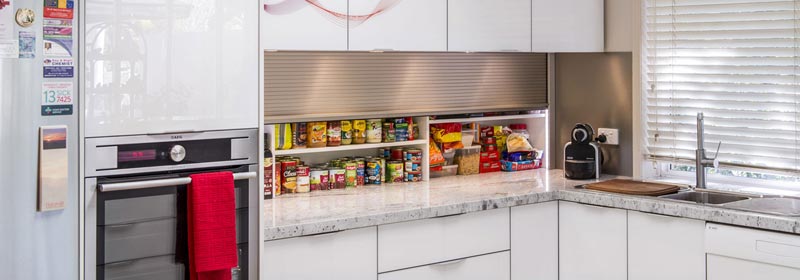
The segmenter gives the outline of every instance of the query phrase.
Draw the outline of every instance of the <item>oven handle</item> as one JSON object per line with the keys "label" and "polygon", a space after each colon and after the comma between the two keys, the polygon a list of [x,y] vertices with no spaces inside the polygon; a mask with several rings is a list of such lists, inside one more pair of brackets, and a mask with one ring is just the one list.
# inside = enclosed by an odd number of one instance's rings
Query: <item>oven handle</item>
{"label": "oven handle", "polygon": [[[100,184],[97,187],[100,192],[110,192],[117,191],[141,189],[161,187],[180,185],[187,185],[191,183],[192,179],[188,177],[183,177],[181,178],[163,179],[131,182]],[[253,179],[259,175],[255,172],[233,173],[233,179],[236,180]]]}

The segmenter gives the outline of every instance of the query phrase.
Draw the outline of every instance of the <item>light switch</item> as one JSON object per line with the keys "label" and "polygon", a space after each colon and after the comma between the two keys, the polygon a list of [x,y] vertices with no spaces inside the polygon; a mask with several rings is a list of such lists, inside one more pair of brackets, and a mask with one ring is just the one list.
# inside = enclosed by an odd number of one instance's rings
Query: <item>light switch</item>
{"label": "light switch", "polygon": [[619,130],[617,129],[605,128],[599,128],[598,131],[598,135],[605,135],[606,139],[606,142],[601,144],[612,145],[619,145]]}

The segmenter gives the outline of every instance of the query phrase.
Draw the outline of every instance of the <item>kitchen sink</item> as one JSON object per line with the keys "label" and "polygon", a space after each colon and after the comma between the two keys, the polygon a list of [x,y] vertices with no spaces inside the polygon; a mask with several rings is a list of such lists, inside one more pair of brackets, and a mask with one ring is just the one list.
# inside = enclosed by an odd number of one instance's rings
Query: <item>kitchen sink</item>
{"label": "kitchen sink", "polygon": [[781,198],[764,197],[766,198],[756,198],[728,203],[723,207],[739,210],[749,211],[786,216],[796,217],[800,217],[800,199],[779,197]]}
{"label": "kitchen sink", "polygon": [[658,196],[661,198],[691,202],[699,203],[703,204],[720,205],[738,201],[748,200],[750,197],[742,195],[731,194],[710,192],[687,191],[668,195]]}

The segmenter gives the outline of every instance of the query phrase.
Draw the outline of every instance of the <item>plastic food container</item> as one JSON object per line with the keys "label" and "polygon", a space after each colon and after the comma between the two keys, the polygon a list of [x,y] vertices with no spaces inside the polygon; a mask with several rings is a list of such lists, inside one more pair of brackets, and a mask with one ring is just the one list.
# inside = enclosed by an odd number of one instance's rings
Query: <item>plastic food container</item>
{"label": "plastic food container", "polygon": [[443,152],[443,156],[445,159],[445,164],[448,165],[452,165],[454,164],[455,150],[451,150],[448,152]]}
{"label": "plastic food container", "polygon": [[430,176],[432,178],[437,178],[442,177],[453,176],[457,175],[458,165],[447,165],[442,167],[442,170],[438,171],[431,171]]}
{"label": "plastic food container", "polygon": [[456,150],[455,158],[454,159],[454,163],[458,165],[458,175],[470,175],[479,173],[480,163],[480,158],[481,146],[471,146]]}
{"label": "plastic food container", "polygon": [[475,138],[476,130],[462,130],[462,134],[461,138],[462,144],[466,147],[471,147]]}

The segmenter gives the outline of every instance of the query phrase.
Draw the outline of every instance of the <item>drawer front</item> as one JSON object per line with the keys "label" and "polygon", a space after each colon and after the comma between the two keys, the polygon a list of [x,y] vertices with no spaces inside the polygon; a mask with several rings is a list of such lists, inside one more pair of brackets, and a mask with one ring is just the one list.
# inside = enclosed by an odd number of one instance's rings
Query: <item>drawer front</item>
{"label": "drawer front", "polygon": [[777,265],[789,267],[800,270],[800,236],[789,234],[766,231],[711,223],[707,223],[705,231],[706,249],[705,253],[758,262],[769,263]]}
{"label": "drawer front", "polygon": [[437,280],[483,280],[487,279],[500,280],[506,280],[510,279],[510,253],[508,251],[479,256],[413,268],[380,274],[378,280],[401,280],[414,279]]}
{"label": "drawer front", "polygon": [[140,259],[119,263],[104,265],[100,267],[105,280],[176,280],[185,279],[185,274],[184,265],[180,263],[176,263],[174,255],[164,256]]}
{"label": "drawer front", "polygon": [[385,272],[479,255],[509,250],[510,238],[509,209],[505,208],[478,212],[469,214],[378,226],[378,246],[379,250],[378,265],[379,272]]}
{"label": "drawer front", "polygon": [[375,227],[371,227],[328,234],[271,241],[264,243],[262,270],[262,279],[289,279],[296,280],[329,279],[366,280],[376,280],[377,255],[377,236]]}
{"label": "drawer front", "polygon": [[111,225],[160,219],[177,217],[177,193],[171,193],[162,195],[116,199],[105,201],[105,218],[101,225]]}
{"label": "drawer front", "polygon": [[161,220],[123,225],[115,226],[107,226],[99,228],[105,233],[104,248],[104,260],[99,263],[104,264],[130,260],[134,259],[164,255],[174,254],[176,247],[176,219]]}

